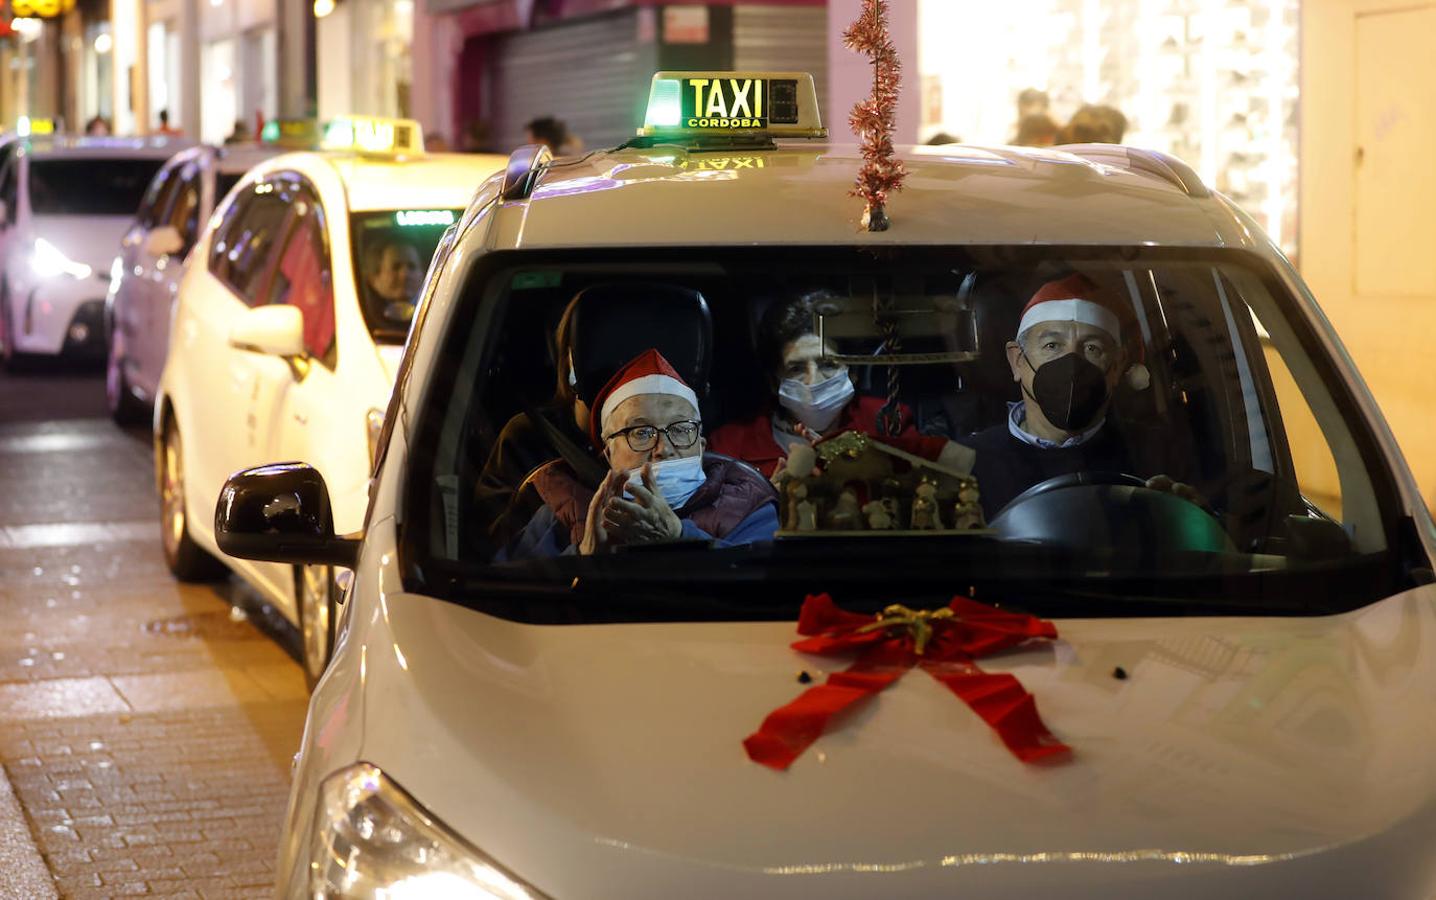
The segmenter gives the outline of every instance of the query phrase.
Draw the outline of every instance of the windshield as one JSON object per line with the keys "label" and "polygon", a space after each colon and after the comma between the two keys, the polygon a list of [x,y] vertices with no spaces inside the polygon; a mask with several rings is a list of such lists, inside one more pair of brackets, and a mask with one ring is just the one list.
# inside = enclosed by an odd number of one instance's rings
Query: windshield
{"label": "windshield", "polygon": [[1355,607],[1387,595],[1401,577],[1390,552],[1392,484],[1345,390],[1291,317],[1292,301],[1264,263],[1238,251],[969,248],[710,250],[667,253],[494,254],[480,262],[446,337],[411,448],[403,554],[413,589],[535,622],[793,617],[805,594],[827,591],[853,607],[945,601],[957,592],[1054,615],[1301,614]]}
{"label": "windshield", "polygon": [[407,335],[424,275],[446,228],[458,220],[462,210],[426,209],[355,213],[351,221],[356,282],[360,287],[361,304],[367,325],[377,343],[403,343]]}
{"label": "windshield", "polygon": [[30,179],[29,188],[31,210],[38,215],[133,216],[139,207],[146,190],[165,161],[161,159],[92,158],[88,159],[33,159],[29,167]]}

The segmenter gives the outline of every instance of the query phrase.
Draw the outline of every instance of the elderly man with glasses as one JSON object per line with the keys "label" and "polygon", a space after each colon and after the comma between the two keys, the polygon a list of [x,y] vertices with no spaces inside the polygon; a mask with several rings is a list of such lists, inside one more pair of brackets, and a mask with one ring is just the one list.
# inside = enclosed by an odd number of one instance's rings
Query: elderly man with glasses
{"label": "elderly man with glasses", "polygon": [[514,559],[545,557],[575,552],[586,555],[607,552],[619,546],[691,540],[711,541],[720,548],[771,539],[778,526],[776,491],[755,469],[730,458],[705,454],[697,396],[659,352],[649,349],[621,368],[596,396],[590,423],[591,436],[611,468],[596,492],[583,487],[564,460],[553,461],[529,477],[544,504],[501,558]]}

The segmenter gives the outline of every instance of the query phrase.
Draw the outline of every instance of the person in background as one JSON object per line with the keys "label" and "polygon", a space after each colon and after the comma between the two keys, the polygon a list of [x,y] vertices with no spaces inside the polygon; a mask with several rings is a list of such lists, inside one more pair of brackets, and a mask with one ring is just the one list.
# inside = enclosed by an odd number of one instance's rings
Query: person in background
{"label": "person in background", "polygon": [[226,145],[246,142],[252,140],[252,135],[250,131],[249,126],[244,120],[236,120],[234,124],[232,132],[223,140]]}
{"label": "person in background", "polygon": [[1120,143],[1127,127],[1127,120],[1120,111],[1111,106],[1090,104],[1081,107],[1068,123],[1062,128],[1057,137],[1057,144],[1106,143]]}
{"label": "person in background", "polygon": [[948,133],[940,131],[928,139],[925,144],[931,146],[940,146],[961,143],[961,138]]}
{"label": "person in background", "polygon": [[96,115],[85,124],[85,136],[108,136],[112,134],[109,122],[101,116]]}
{"label": "person in background", "polygon": [[568,156],[582,153],[584,143],[570,132],[565,122],[553,116],[543,116],[530,121],[526,127],[526,144],[543,144],[556,156]]}
{"label": "person in background", "polygon": [[182,130],[172,127],[169,123],[169,114],[167,109],[161,109],[158,114],[159,126],[155,133],[164,136],[178,136],[182,134]]}
{"label": "person in background", "polygon": [[794,448],[812,444],[847,431],[861,432],[903,450],[966,473],[971,465],[972,452],[945,437],[919,435],[908,406],[898,405],[898,435],[885,435],[878,416],[886,403],[884,398],[857,395],[846,365],[824,359],[832,353],[816,335],[814,321],[816,296],[809,295],[770,306],[760,324],[756,350],[772,394],[768,407],[752,419],[727,423],[710,435],[710,450],[746,461],[770,478],[783,466]]}
{"label": "person in background", "polygon": [[1025,117],[1020,121],[1017,134],[1012,143],[1016,146],[1039,147],[1052,146],[1056,141],[1059,130],[1057,123],[1046,113],[1035,113]]}
{"label": "person in background", "polygon": [[386,236],[368,243],[365,247],[363,273],[367,289],[385,320],[406,329],[413,314],[415,301],[421,287],[424,271],[419,252],[414,246],[398,237]]}
{"label": "person in background", "polygon": [[771,540],[778,526],[776,490],[758,474],[732,460],[714,456],[705,458],[697,396],[656,349],[649,349],[624,365],[596,395],[589,435],[610,468],[596,492],[581,484],[566,460],[556,460],[540,468],[530,478],[544,503],[510,547],[499,554],[498,560],[542,558],[574,553],[585,555],[606,553],[619,546],[667,543],[682,540],[710,541],[719,548]]}
{"label": "person in background", "polygon": [[1019,93],[1017,100],[1017,120],[1020,121],[1030,115],[1050,115],[1050,101],[1046,92],[1035,88],[1028,88]]}

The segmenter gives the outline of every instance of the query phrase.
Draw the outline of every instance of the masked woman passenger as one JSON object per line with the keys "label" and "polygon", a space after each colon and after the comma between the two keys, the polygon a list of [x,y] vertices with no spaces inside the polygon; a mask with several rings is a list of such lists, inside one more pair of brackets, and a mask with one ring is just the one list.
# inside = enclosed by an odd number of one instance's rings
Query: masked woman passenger
{"label": "masked woman passenger", "polygon": [[770,478],[796,446],[810,445],[847,431],[857,431],[878,438],[894,446],[965,473],[972,465],[972,451],[943,437],[921,436],[915,427],[911,410],[900,403],[897,434],[889,436],[878,420],[885,398],[858,396],[846,366],[824,361],[825,348],[814,330],[814,303],[810,297],[802,297],[772,305],[765,313],[759,327],[757,350],[760,364],[764,367],[772,397],[767,407],[754,418],[725,424],[710,436],[710,450],[748,462]]}
{"label": "masked woman passenger", "polygon": [[696,395],[658,351],[649,349],[621,368],[596,396],[589,427],[592,439],[611,469],[596,491],[590,491],[577,481],[567,463],[559,459],[538,469],[529,479],[544,503],[500,559],[547,557],[566,553],[595,554],[623,545],[660,543],[685,539],[714,540],[720,548],[771,539],[777,528],[776,493],[770,484],[751,469],[730,459],[704,455],[705,444]]}

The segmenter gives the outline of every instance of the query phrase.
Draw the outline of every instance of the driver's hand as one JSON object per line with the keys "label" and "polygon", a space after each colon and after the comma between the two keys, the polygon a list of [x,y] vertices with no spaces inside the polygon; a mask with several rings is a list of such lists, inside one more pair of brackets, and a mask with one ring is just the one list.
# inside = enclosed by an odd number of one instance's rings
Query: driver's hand
{"label": "driver's hand", "polygon": [[1149,489],[1172,494],[1205,509],[1208,505],[1204,498],[1195,488],[1188,484],[1176,481],[1167,475],[1156,475],[1147,480],[1145,486]]}

